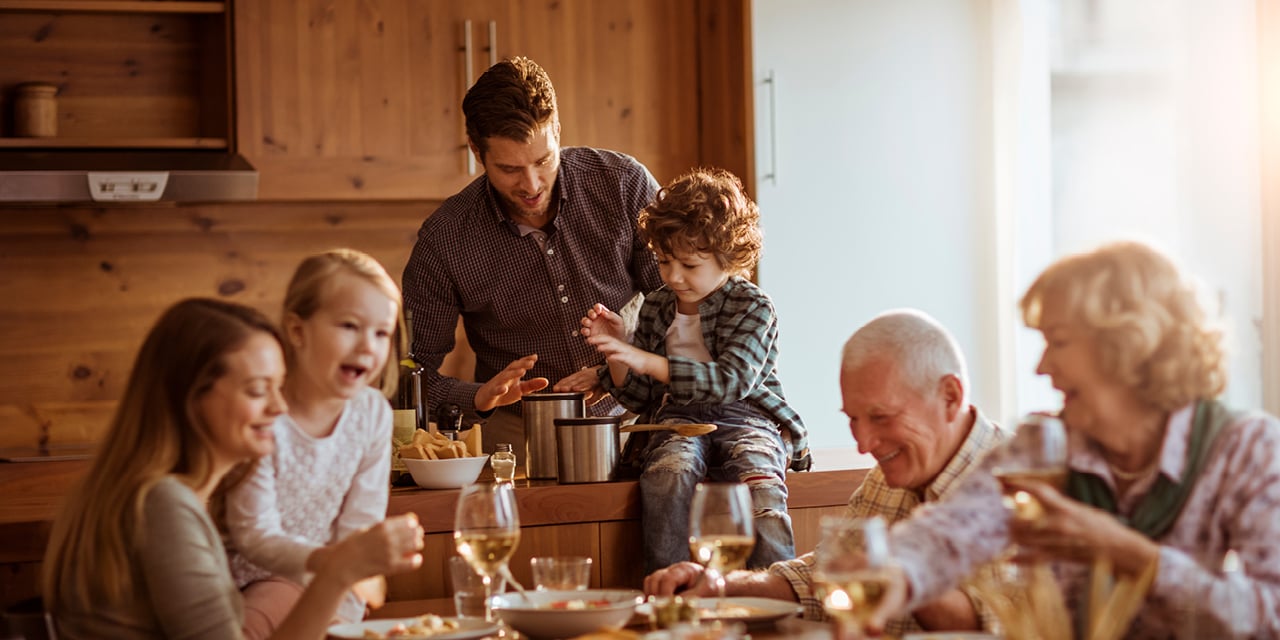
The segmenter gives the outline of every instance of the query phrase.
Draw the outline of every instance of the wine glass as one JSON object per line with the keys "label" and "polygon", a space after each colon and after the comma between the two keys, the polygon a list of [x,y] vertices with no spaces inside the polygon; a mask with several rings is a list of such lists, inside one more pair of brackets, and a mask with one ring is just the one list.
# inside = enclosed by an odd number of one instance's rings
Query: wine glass
{"label": "wine glass", "polygon": [[507,564],[519,541],[520,534],[519,519],[512,485],[508,483],[476,483],[463,488],[458,499],[455,516],[454,539],[460,555],[483,576],[485,595],[485,621],[493,621],[491,602],[493,581],[507,573]]}
{"label": "wine glass", "polygon": [[1003,489],[1003,504],[1015,517],[1024,520],[1036,520],[1044,510],[1030,493],[1012,488],[1009,483],[1023,483],[1034,481],[1047,483],[1060,491],[1065,490],[1067,475],[1067,457],[1066,434],[1062,421],[1055,416],[1039,413],[1033,413],[1023,417],[1001,457],[993,467],[992,474],[1001,482]]}
{"label": "wine glass", "polygon": [[891,577],[889,570],[892,562],[889,548],[886,522],[881,517],[851,518],[827,516],[820,519],[820,542],[814,553],[813,575],[816,594],[828,615],[843,624],[852,625],[861,634],[868,618],[878,609],[889,590]]}
{"label": "wine glass", "polygon": [[744,566],[754,547],[753,510],[749,488],[743,483],[702,483],[696,486],[691,504],[689,543],[693,559],[713,575],[719,598],[717,608],[723,605],[725,594],[725,577],[727,573]]}

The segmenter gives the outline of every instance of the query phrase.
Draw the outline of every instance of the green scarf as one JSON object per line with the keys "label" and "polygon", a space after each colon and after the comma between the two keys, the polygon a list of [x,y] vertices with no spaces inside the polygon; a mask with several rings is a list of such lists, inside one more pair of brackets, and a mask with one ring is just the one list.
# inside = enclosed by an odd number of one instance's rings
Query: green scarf
{"label": "green scarf", "polygon": [[1236,416],[1217,401],[1210,400],[1197,403],[1181,479],[1176,483],[1161,473],[1152,488],[1136,507],[1130,519],[1117,513],[1116,499],[1107,483],[1099,476],[1089,473],[1071,470],[1068,477],[1067,494],[1076,500],[1112,513],[1123,523],[1153,540],[1167,532],[1180,514],[1203,467],[1209,451],[1226,424]]}

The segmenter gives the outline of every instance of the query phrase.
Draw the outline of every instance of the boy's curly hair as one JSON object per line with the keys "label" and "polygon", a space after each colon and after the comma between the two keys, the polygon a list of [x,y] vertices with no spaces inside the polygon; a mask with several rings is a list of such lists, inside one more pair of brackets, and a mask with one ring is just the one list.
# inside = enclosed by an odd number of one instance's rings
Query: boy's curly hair
{"label": "boy's curly hair", "polygon": [[738,275],[748,274],[758,261],[763,245],[763,235],[759,225],[759,211],[757,205],[745,195],[741,180],[729,171],[715,168],[699,168],[678,177],[659,191],[654,201],[640,213],[638,224],[641,237],[654,252],[664,255],[695,252],[713,255],[725,271]]}

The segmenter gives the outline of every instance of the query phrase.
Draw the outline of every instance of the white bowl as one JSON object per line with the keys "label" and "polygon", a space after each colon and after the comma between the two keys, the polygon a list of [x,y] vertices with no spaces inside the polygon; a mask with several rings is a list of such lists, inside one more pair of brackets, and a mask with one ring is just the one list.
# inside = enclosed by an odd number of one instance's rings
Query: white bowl
{"label": "white bowl", "polygon": [[418,486],[430,489],[446,489],[459,488],[475,482],[488,459],[487,455],[462,458],[432,460],[402,459]]}
{"label": "white bowl", "polygon": [[[626,624],[643,598],[643,594],[637,590],[598,589],[574,591],[528,591],[528,598],[517,592],[508,592],[493,596],[492,605],[495,614],[510,626],[524,635],[540,639],[572,637],[603,629],[617,629]],[[578,606],[572,603],[583,603],[585,608],[564,608]]]}

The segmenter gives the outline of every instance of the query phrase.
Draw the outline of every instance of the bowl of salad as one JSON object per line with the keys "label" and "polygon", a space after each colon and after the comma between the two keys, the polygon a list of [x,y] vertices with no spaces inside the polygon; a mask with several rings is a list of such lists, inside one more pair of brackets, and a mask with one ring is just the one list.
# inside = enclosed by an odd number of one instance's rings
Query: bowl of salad
{"label": "bowl of salad", "polygon": [[625,625],[633,614],[637,605],[643,601],[643,594],[636,590],[608,589],[566,591],[562,590],[530,591],[526,595],[518,592],[510,592],[494,595],[492,602],[494,613],[507,624],[524,635],[541,640],[573,637],[600,630],[615,630]]}

